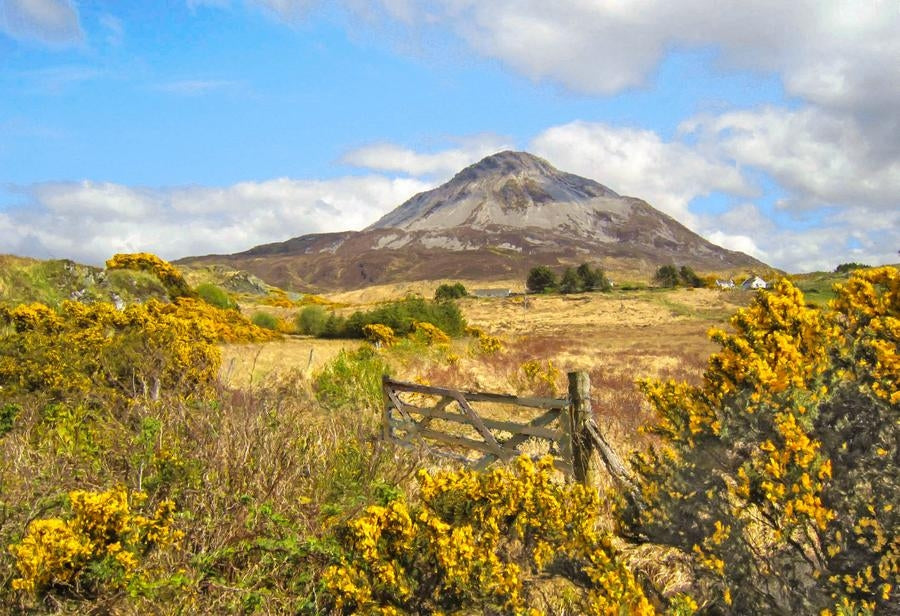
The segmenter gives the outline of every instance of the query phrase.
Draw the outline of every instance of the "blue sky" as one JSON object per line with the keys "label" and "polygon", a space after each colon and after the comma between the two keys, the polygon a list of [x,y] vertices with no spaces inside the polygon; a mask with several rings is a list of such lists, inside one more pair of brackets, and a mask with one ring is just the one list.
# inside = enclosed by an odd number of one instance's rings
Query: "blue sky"
{"label": "blue sky", "polygon": [[562,169],[593,178],[623,194],[641,197],[711,240],[791,271],[830,269],[841,262],[897,263],[900,244],[900,6],[895,2],[754,2],[660,1],[404,0],[169,0],[156,2],[40,0],[0,0],[0,252],[100,262],[115,252],[149,250],[168,258],[238,250],[307,233],[362,228],[416,192],[432,187],[489,153],[510,148],[532,151]]}

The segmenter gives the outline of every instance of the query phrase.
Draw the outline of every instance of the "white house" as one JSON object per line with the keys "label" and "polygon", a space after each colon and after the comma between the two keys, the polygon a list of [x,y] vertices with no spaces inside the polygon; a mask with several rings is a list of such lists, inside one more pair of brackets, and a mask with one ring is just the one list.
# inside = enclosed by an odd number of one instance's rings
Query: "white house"
{"label": "white house", "polygon": [[717,278],[716,283],[717,288],[725,290],[735,289],[735,284],[733,279],[726,280],[718,280]]}
{"label": "white house", "polygon": [[492,288],[488,288],[486,289],[475,289],[472,294],[476,297],[481,298],[498,297],[502,298],[509,297],[511,293],[510,289]]}
{"label": "white house", "polygon": [[751,276],[741,284],[743,290],[750,290],[765,289],[767,288],[767,284],[763,279],[758,276]]}

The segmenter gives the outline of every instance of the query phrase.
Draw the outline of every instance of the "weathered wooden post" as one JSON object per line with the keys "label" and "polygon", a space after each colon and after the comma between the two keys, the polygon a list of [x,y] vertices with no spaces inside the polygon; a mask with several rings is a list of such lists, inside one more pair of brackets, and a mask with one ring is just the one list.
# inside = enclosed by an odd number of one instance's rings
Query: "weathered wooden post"
{"label": "weathered wooden post", "polygon": [[571,445],[573,474],[576,480],[582,483],[588,482],[591,455],[593,451],[594,442],[589,433],[589,426],[592,421],[592,414],[590,394],[590,380],[587,372],[568,372],[568,384],[569,404],[566,423]]}
{"label": "weathered wooden post", "polygon": [[393,435],[391,425],[391,412],[392,402],[390,398],[390,391],[389,376],[383,373],[382,380],[383,406],[382,423],[383,441],[391,441]]}

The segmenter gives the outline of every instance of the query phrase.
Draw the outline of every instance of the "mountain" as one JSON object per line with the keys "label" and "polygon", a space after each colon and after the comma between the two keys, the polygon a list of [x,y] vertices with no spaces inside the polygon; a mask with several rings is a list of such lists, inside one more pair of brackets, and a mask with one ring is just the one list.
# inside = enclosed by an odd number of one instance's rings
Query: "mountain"
{"label": "mountain", "polygon": [[275,285],[298,290],[347,289],[383,283],[454,278],[483,281],[522,278],[534,265],[565,265],[589,262],[613,272],[621,271],[651,273],[662,264],[687,265],[702,271],[738,271],[767,269],[764,264],[744,254],[716,246],[638,198],[622,196],[598,182],[558,170],[548,162],[529,153],[508,151],[494,154],[460,171],[449,181],[435,189],[419,193],[361,232],[314,234],[256,247],[235,255],[212,255],[182,259],[180,263],[224,263],[246,270]]}

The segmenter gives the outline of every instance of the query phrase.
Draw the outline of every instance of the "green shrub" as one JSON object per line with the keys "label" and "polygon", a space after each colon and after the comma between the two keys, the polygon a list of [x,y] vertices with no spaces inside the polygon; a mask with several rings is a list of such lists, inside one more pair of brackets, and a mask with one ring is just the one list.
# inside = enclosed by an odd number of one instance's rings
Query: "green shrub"
{"label": "green shrub", "polygon": [[277,330],[279,325],[278,320],[275,316],[269,313],[260,311],[254,314],[251,320],[253,324],[261,328],[269,330]]}
{"label": "green shrub", "polygon": [[679,271],[679,279],[682,284],[688,287],[697,288],[704,286],[703,282],[693,269],[687,266],[682,266]]}
{"label": "green shrub", "polygon": [[222,288],[210,283],[204,283],[199,285],[196,289],[197,294],[202,300],[211,305],[221,309],[233,309],[237,308],[237,304],[231,296]]}
{"label": "green shrub", "polygon": [[656,284],[662,287],[669,288],[675,288],[679,283],[679,270],[673,265],[665,265],[658,268],[653,279]]}
{"label": "green shrub", "polygon": [[316,305],[309,305],[302,309],[296,318],[296,326],[299,333],[318,337],[323,335],[329,317],[326,311],[322,306]]}
{"label": "green shrub", "polygon": [[577,268],[576,272],[581,284],[581,288],[586,291],[598,291],[607,292],[611,290],[612,286],[602,269],[598,268],[591,268],[589,264],[583,263]]}
{"label": "green shrub", "polygon": [[542,293],[555,290],[558,284],[558,280],[556,275],[548,266],[538,266],[530,270],[526,282],[526,287],[529,293]]}
{"label": "green shrub", "polygon": [[420,297],[410,296],[403,300],[388,303],[367,312],[358,311],[347,318],[330,315],[324,324],[321,336],[328,338],[356,338],[361,339],[365,337],[365,327],[372,325],[383,325],[389,327],[398,337],[406,336],[413,332],[417,322],[430,323],[452,337],[458,337],[464,334],[466,323],[459,308],[454,301],[428,301]]}
{"label": "green shrub", "polygon": [[468,291],[462,283],[457,282],[453,284],[442,284],[435,290],[434,299],[437,301],[443,301],[461,298],[468,296]]}
{"label": "green shrub", "polygon": [[15,420],[21,409],[20,405],[8,403],[0,407],[0,437],[12,430]]}
{"label": "green shrub", "polygon": [[559,284],[559,291],[564,294],[575,293],[585,290],[584,289],[583,281],[572,267],[567,267],[564,271],[562,278]]}
{"label": "green shrub", "polygon": [[326,407],[337,409],[350,407],[357,409],[380,410],[383,403],[382,384],[382,376],[388,372],[387,363],[369,346],[363,346],[355,351],[342,350],[337,357],[324,367],[314,378],[314,387],[317,399]]}
{"label": "green shrub", "polygon": [[838,265],[835,270],[835,273],[849,273],[858,269],[865,269],[871,267],[871,266],[860,263],[854,262],[844,263]]}

